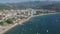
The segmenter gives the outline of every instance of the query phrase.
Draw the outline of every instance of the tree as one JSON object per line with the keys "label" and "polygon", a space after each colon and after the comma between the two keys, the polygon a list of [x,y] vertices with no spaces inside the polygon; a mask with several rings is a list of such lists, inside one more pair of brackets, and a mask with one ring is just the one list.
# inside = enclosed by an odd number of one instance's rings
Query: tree
{"label": "tree", "polygon": [[3,25],[4,22],[2,21],[1,20],[0,25]]}
{"label": "tree", "polygon": [[13,19],[11,18],[9,18],[9,20],[8,18],[6,22],[9,24],[13,23]]}
{"label": "tree", "polygon": [[19,15],[19,13],[16,14]]}

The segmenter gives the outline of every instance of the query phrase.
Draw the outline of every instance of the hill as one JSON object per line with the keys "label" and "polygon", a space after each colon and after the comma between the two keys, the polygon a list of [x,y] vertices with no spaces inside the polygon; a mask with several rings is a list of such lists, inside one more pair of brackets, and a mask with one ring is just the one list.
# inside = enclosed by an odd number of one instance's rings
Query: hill
{"label": "hill", "polygon": [[31,1],[27,2],[22,2],[14,3],[10,3],[0,4],[0,9],[23,9],[30,8],[37,9],[41,9],[54,10],[60,10],[60,2],[54,1],[49,2],[45,1]]}

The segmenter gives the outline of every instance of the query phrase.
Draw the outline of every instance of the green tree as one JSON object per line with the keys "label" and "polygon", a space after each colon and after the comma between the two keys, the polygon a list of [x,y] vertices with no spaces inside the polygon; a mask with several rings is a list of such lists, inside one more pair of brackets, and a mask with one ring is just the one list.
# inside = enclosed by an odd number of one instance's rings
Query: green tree
{"label": "green tree", "polygon": [[3,25],[5,23],[2,21],[1,20],[0,25]]}
{"label": "green tree", "polygon": [[8,18],[6,22],[9,24],[13,23],[13,19],[11,18],[9,18],[9,20]]}

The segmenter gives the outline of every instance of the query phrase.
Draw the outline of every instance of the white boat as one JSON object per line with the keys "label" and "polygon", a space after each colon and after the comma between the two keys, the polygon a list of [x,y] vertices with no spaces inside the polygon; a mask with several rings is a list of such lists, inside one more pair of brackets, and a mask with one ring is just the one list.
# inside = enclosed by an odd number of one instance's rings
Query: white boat
{"label": "white boat", "polygon": [[46,30],[47,32],[49,31],[47,30]]}

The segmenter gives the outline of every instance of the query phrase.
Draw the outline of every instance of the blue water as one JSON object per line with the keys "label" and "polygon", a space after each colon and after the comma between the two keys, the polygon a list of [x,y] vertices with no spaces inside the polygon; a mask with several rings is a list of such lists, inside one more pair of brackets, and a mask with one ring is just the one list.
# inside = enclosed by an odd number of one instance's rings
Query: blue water
{"label": "blue water", "polygon": [[49,15],[39,16],[32,18],[28,21],[25,23],[23,24],[25,25],[18,25],[15,27],[6,32],[5,34],[60,34],[60,14],[51,14]]}

